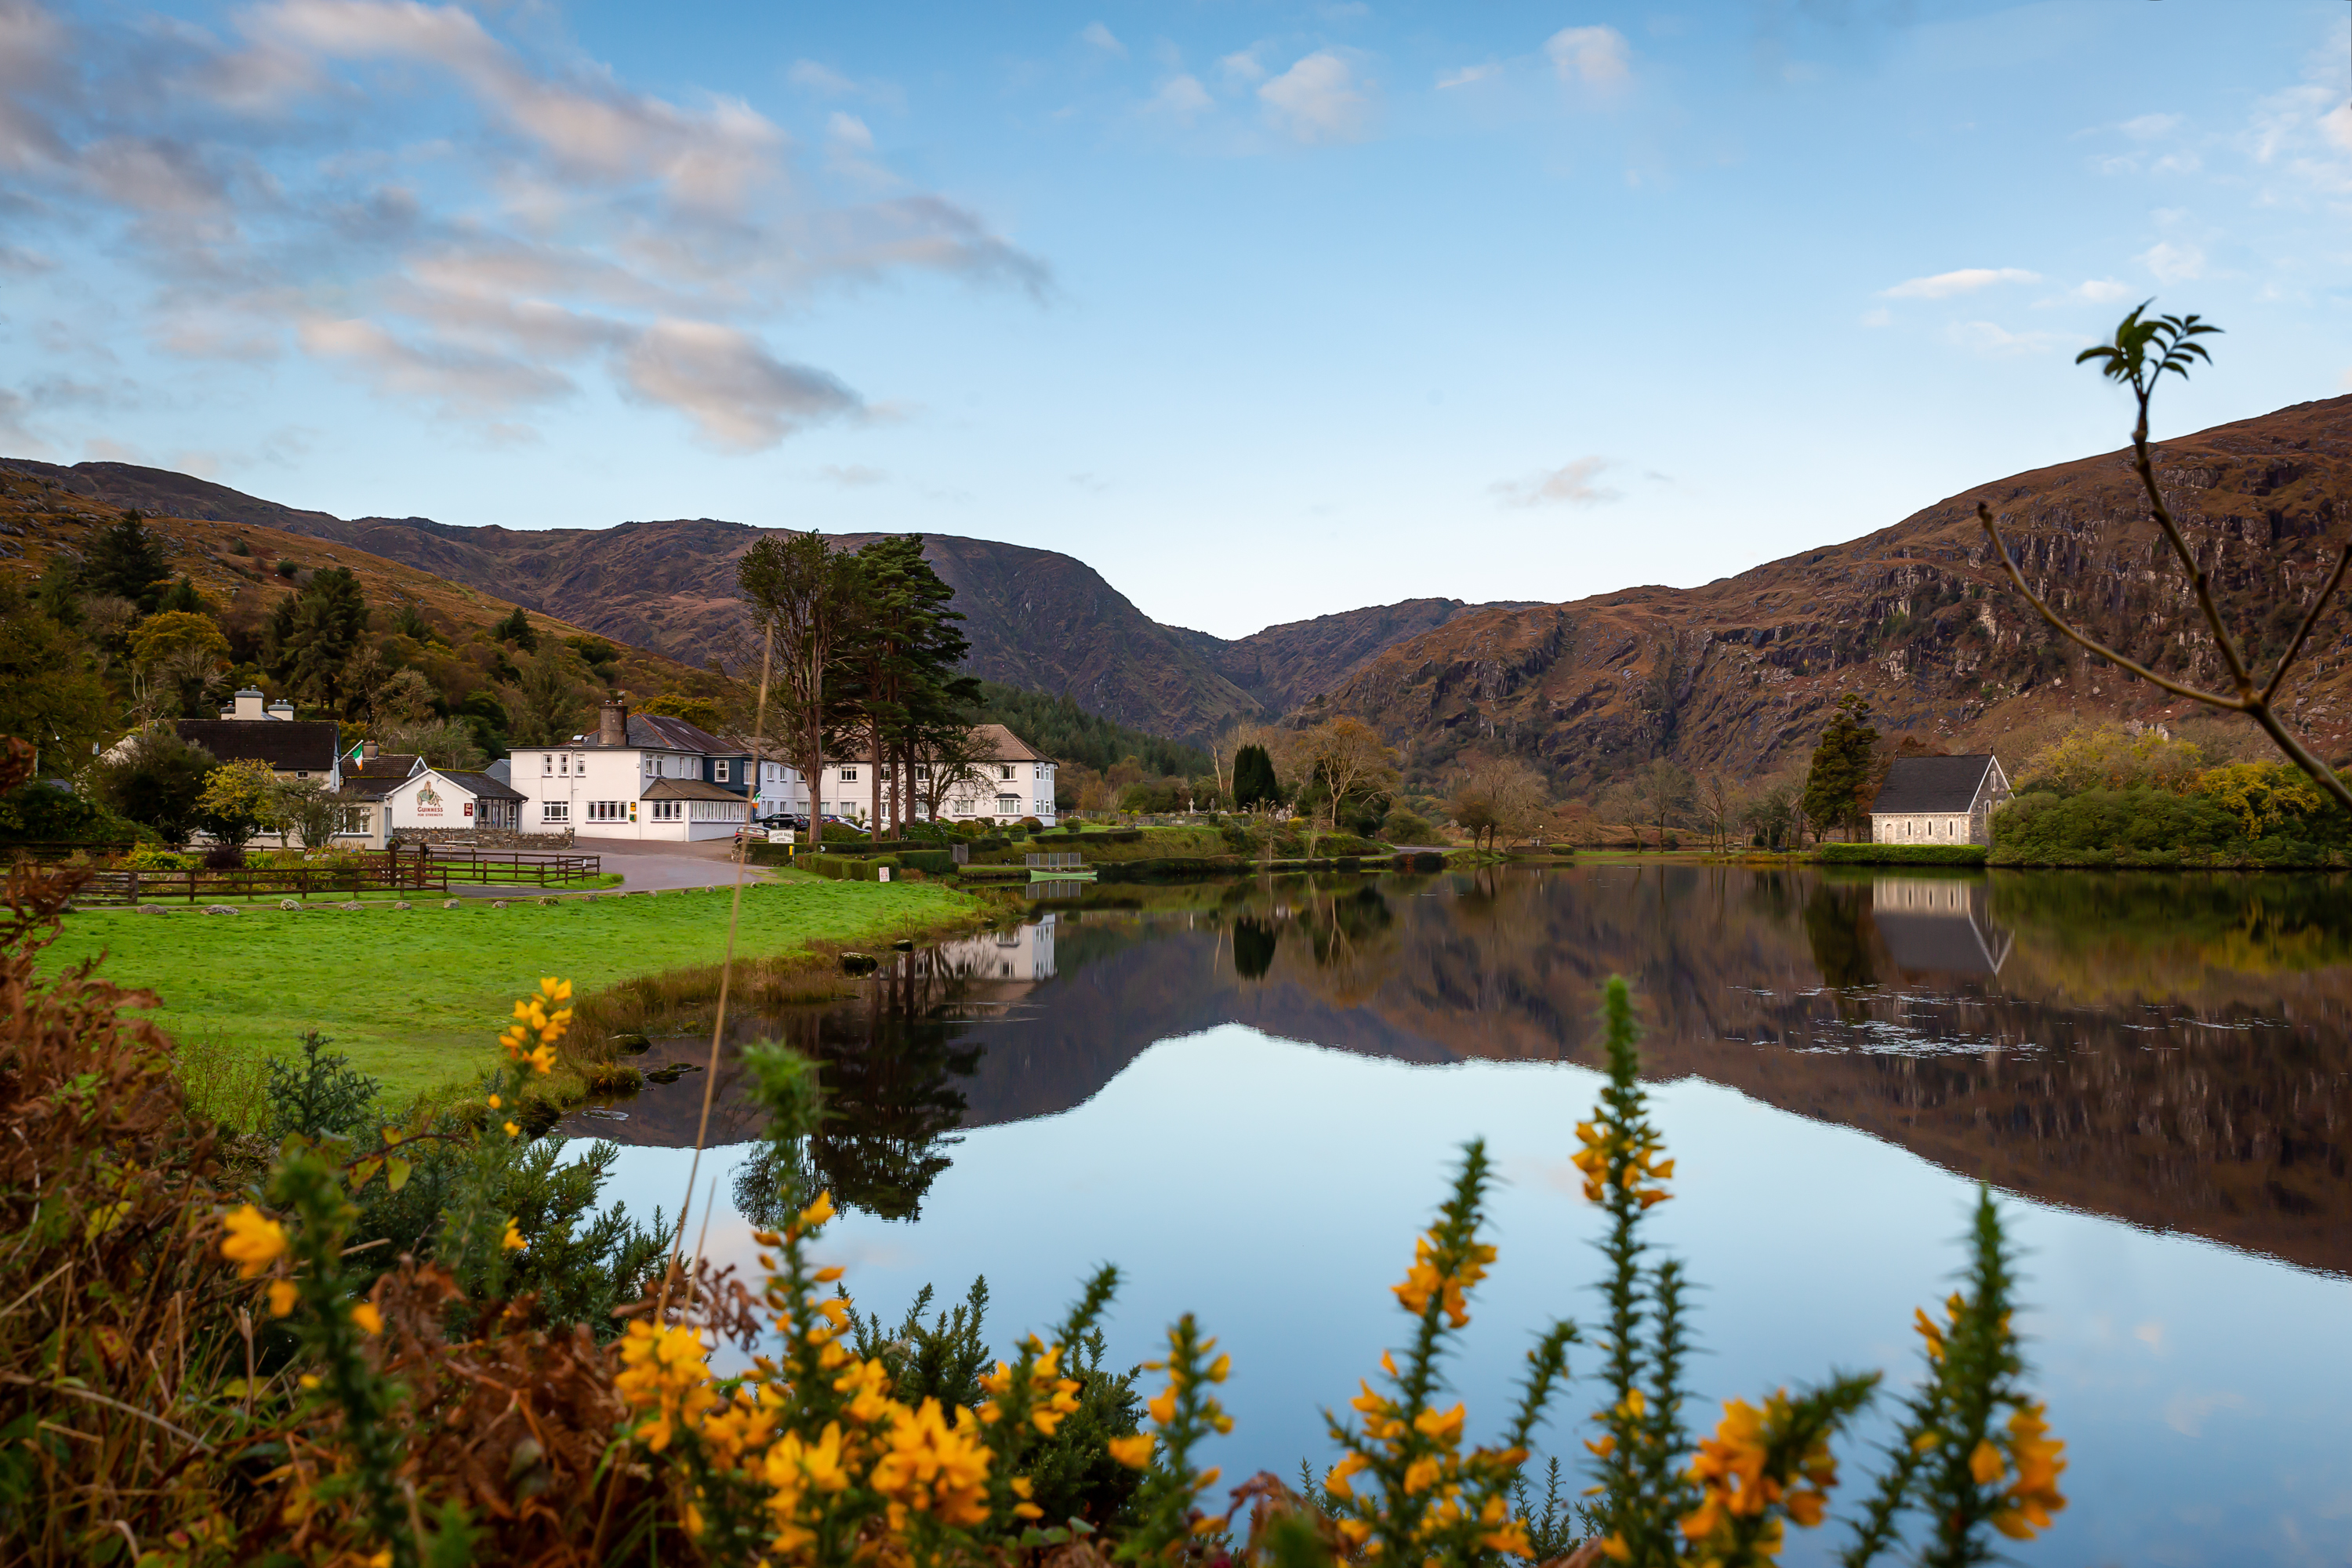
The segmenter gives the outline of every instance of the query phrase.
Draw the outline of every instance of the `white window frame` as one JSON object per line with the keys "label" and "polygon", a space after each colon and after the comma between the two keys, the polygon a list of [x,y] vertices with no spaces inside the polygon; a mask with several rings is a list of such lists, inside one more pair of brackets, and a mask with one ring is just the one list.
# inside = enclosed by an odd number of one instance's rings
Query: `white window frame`
{"label": "white window frame", "polygon": [[554,776],[554,754],[551,752],[541,752],[543,776],[551,777]]}
{"label": "white window frame", "polygon": [[715,759],[713,763],[714,773],[714,782],[723,784],[731,783],[730,774],[731,762],[727,759]]}
{"label": "white window frame", "polygon": [[542,802],[542,822],[569,824],[569,801],[547,800]]}
{"label": "white window frame", "polygon": [[839,770],[838,778],[840,783],[848,784],[857,782],[858,776],[856,768],[853,766],[842,766]]}

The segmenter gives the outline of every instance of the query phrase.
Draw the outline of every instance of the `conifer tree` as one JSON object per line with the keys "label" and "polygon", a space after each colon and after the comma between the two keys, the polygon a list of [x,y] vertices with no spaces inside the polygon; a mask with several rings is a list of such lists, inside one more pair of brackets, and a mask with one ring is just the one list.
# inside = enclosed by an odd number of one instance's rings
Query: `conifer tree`
{"label": "conifer tree", "polygon": [[1251,744],[1241,748],[1234,759],[1233,794],[1235,806],[1242,810],[1255,810],[1280,804],[1281,793],[1272,759],[1264,745]]}
{"label": "conifer tree", "polygon": [[141,512],[131,509],[107,526],[93,542],[83,574],[85,585],[91,593],[118,596],[136,605],[143,615],[154,611],[169,574],[168,559],[161,543],[145,529]]}
{"label": "conifer tree", "polygon": [[1870,703],[1857,692],[1840,697],[1836,709],[1822,732],[1814,752],[1802,799],[1804,813],[1821,830],[1841,826],[1850,832],[1867,812],[1863,794],[1870,783],[1878,732],[1870,723]]}

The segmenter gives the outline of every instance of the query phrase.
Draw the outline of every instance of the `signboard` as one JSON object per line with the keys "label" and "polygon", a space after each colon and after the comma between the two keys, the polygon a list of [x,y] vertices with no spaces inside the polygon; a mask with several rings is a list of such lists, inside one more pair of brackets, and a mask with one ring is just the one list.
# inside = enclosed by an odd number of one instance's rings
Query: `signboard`
{"label": "signboard", "polygon": [[421,817],[429,816],[437,817],[445,815],[442,798],[429,782],[420,786],[415,797],[415,807],[416,815]]}
{"label": "signboard", "polygon": [[463,805],[463,815],[470,818],[474,814],[474,802],[469,799]]}

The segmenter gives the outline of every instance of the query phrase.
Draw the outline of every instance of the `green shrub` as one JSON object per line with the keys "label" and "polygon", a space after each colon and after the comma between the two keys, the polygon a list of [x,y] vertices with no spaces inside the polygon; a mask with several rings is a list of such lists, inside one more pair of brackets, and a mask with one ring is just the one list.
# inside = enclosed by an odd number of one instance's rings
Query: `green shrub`
{"label": "green shrub", "polygon": [[124,858],[121,863],[123,868],[142,871],[176,871],[193,869],[198,864],[194,857],[168,850],[160,847],[142,844]]}
{"label": "green shrub", "polygon": [[2208,854],[2240,846],[2242,835],[2237,819],[2210,797],[2138,787],[2126,790],[2087,789],[2069,797],[2041,790],[2020,795],[1996,813],[1993,821],[1994,845],[1998,859],[2029,863],[2070,858],[2091,850]]}
{"label": "green shrub", "polygon": [[156,841],[155,832],[118,816],[81,795],[35,778],[0,795],[0,842],[65,842],[92,844]]}
{"label": "green shrub", "polygon": [[1896,864],[1983,865],[1988,858],[1987,847],[1976,845],[1936,844],[1825,843],[1818,847],[1817,858],[1826,864]]}
{"label": "green shrub", "polygon": [[276,563],[275,569],[276,574],[281,577],[290,579],[296,576],[299,569],[297,563],[289,559],[280,559]]}
{"label": "green shrub", "polygon": [[1424,817],[1406,808],[1400,807],[1391,811],[1378,828],[1378,837],[1391,843],[1412,844],[1428,844],[1435,841],[1437,829]]}
{"label": "green shrub", "polygon": [[922,870],[928,875],[947,876],[954,873],[956,866],[952,852],[943,849],[902,851],[897,858],[898,864],[906,868]]}

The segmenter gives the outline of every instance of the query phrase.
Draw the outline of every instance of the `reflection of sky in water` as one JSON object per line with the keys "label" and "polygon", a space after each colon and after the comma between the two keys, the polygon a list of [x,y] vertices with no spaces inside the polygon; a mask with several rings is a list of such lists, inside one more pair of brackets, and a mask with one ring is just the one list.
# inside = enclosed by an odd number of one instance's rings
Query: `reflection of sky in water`
{"label": "reflection of sky in water", "polygon": [[[1483,1134],[1507,1183],[1491,1206],[1501,1258],[1474,1303],[1470,1359],[1453,1368],[1478,1433],[1500,1422],[1528,1342],[1549,1315],[1597,1321],[1598,1213],[1580,1198],[1567,1157],[1600,1080],[1580,1068],[1478,1063],[1432,1068],[1325,1051],[1229,1026],[1154,1046],[1087,1103],[1063,1115],[969,1131],[911,1225],[846,1215],[827,1244],[864,1308],[894,1319],[925,1282],[950,1300],[986,1273],[994,1343],[1057,1317],[1090,1266],[1117,1261],[1127,1276],[1108,1326],[1116,1363],[1144,1359],[1165,1324],[1188,1308],[1233,1352],[1234,1433],[1211,1458],[1232,1479],[1328,1457],[1316,1407],[1342,1405],[1404,1323],[1388,1291],[1441,1194],[1454,1146]],[[2022,1318],[2056,1432],[2069,1441],[2068,1512],[2020,1559],[2037,1563],[2344,1563],[2352,1559],[2352,1362],[2341,1353],[2352,1282],[2054,1207],[2009,1205],[2033,1309]],[[1910,1313],[1948,1291],[1972,1189],[1959,1177],[1863,1134],[1785,1113],[1689,1079],[1656,1090],[1659,1117],[1678,1163],[1677,1199],[1654,1212],[1654,1237],[1688,1259],[1698,1281],[1696,1426],[1712,1426],[1717,1400],[1865,1362],[1906,1381],[1917,1363]],[[624,1148],[610,1191],[642,1214],[677,1207],[690,1151]],[[720,1194],[709,1250],[751,1272],[756,1253],[726,1200],[739,1151],[720,1151],[703,1166]],[[1833,1531],[1795,1541],[1790,1562],[1825,1562]],[[1568,1457],[1583,1433],[1553,1426],[1545,1447]],[[1847,1497],[1858,1495],[1865,1455],[1847,1447]]]}

